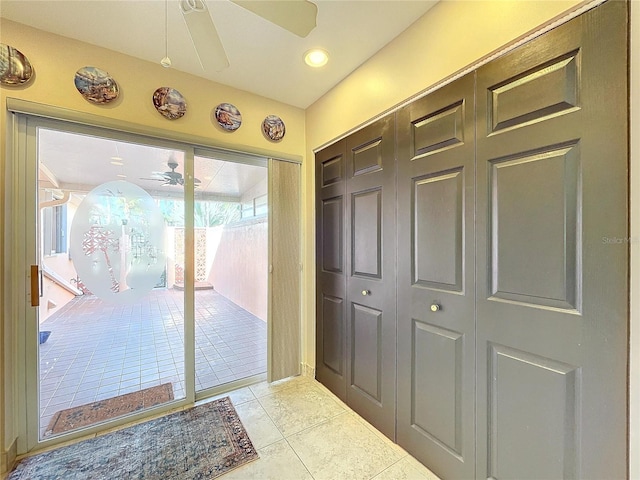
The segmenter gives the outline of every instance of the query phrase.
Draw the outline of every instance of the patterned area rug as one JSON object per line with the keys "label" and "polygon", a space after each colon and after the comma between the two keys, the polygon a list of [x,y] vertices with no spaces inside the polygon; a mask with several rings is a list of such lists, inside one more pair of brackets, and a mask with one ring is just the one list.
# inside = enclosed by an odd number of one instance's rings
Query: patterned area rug
{"label": "patterned area rug", "polygon": [[109,480],[113,479],[164,480],[201,480],[215,478],[233,469],[258,458],[257,454],[229,398],[225,397],[218,400],[71,445],[23,459],[7,480]]}
{"label": "patterned area rug", "polygon": [[53,435],[94,424],[167,402],[174,399],[172,383],[166,383],[157,386],[99,401],[55,412],[43,436]]}

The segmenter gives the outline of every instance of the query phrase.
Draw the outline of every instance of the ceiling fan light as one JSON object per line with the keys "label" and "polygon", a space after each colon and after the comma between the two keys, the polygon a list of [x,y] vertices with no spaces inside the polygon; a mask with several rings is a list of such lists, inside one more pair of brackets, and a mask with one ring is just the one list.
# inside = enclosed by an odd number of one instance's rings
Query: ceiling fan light
{"label": "ceiling fan light", "polygon": [[325,65],[328,61],[328,54],[325,50],[321,49],[311,49],[305,53],[304,58],[306,64],[312,67],[321,67]]}

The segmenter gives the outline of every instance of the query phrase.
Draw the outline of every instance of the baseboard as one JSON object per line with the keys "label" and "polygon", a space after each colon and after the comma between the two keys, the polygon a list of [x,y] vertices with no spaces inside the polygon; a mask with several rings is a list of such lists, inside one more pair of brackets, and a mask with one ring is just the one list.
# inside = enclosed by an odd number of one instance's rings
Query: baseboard
{"label": "baseboard", "polygon": [[0,475],[5,474],[13,468],[17,455],[17,438],[11,445],[8,450],[1,452],[0,459]]}
{"label": "baseboard", "polygon": [[308,377],[316,379],[315,378],[315,368],[310,366],[310,365],[303,363],[301,363],[301,374]]}

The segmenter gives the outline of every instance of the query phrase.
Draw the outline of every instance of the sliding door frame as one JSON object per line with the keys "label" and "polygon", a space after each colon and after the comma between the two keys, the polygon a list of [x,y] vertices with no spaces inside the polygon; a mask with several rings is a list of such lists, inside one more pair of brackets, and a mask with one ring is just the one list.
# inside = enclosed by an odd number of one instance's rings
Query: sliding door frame
{"label": "sliding door frame", "polygon": [[188,145],[90,126],[71,123],[64,121],[19,114],[14,116],[13,154],[10,161],[12,167],[10,176],[12,207],[7,218],[7,230],[11,236],[8,240],[12,250],[10,260],[11,266],[10,299],[17,310],[10,318],[15,329],[17,377],[17,390],[16,394],[18,414],[17,432],[18,436],[17,450],[19,454],[46,447],[101,431],[106,427],[118,426],[195,402],[194,311],[193,248],[185,248],[184,337],[184,366],[185,397],[138,413],[46,440],[39,440],[39,355],[37,342],[38,316],[37,308],[30,307],[31,295],[29,288],[29,265],[41,264],[38,253],[38,214],[37,199],[34,192],[38,179],[38,145],[37,130],[41,128],[163,148],[185,151],[185,245],[193,245],[193,211],[194,199],[193,186],[194,148]]}
{"label": "sliding door frame", "polygon": [[[5,324],[1,326],[13,346],[5,358],[9,373],[5,393],[14,400],[12,413],[7,406],[5,418],[12,425],[3,425],[8,436],[16,437],[17,453],[21,454],[96,433],[105,429],[121,425],[192,404],[198,400],[264,379],[265,375],[254,376],[196,393],[195,382],[194,240],[194,195],[193,184],[195,155],[211,156],[232,161],[253,156],[301,164],[301,156],[244,146],[222,145],[213,143],[207,138],[132,123],[13,98],[7,98],[7,159],[5,199],[8,213],[5,220],[5,251],[9,273],[5,274]],[[35,136],[36,128],[42,126],[56,130],[185,151],[184,173],[186,181],[185,198],[185,242],[192,247],[185,251],[185,346],[185,398],[149,409],[142,413],[131,415],[44,441],[39,441],[37,413],[39,409],[37,390],[37,344],[27,345],[27,333],[34,333],[29,338],[36,338],[37,311],[29,305],[30,300],[28,267],[30,259],[35,259],[36,221],[36,196],[29,190],[27,182],[37,180],[37,156]],[[271,279],[269,279],[269,303],[271,300]],[[298,307],[298,320],[302,311]],[[268,336],[268,347],[272,339]],[[299,349],[302,341],[298,337]],[[31,357],[30,364],[25,363]]]}
{"label": "sliding door frame", "polygon": [[[231,151],[226,151],[212,148],[198,147],[194,147],[194,157],[201,157],[214,159],[237,164],[242,164],[263,167],[269,171],[269,163],[267,158],[252,154],[248,154]],[[253,375],[227,383],[203,389],[195,392],[195,401],[197,401],[232,390],[248,386],[267,379],[267,373]],[[268,282],[267,304],[269,307],[270,291],[270,276]],[[270,339],[267,335],[267,346],[269,349]],[[267,318],[267,326],[270,322],[269,316]],[[191,265],[195,265],[193,257]],[[194,345],[194,359],[195,357],[195,343]],[[194,216],[192,211],[191,217]],[[195,241],[191,244],[195,245]]]}

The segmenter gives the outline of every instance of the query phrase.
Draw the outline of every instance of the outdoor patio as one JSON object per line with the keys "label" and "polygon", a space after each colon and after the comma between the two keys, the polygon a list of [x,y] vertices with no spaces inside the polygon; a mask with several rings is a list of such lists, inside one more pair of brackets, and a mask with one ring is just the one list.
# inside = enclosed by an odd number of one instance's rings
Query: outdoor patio
{"label": "outdoor patio", "polygon": [[[61,410],[171,382],[175,399],[184,396],[184,324],[183,291],[171,289],[156,289],[141,301],[131,305],[118,305],[108,304],[91,295],[78,296],[40,325],[40,331],[51,331],[48,341],[40,345],[40,430],[42,435],[54,413]],[[266,372],[266,323],[213,290],[199,290],[195,295],[196,390],[206,389],[250,376]]]}

